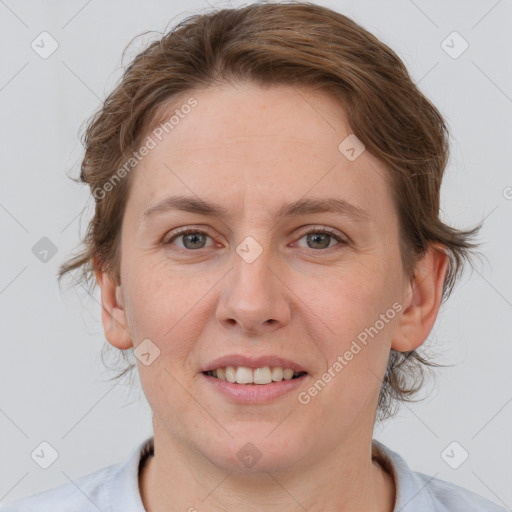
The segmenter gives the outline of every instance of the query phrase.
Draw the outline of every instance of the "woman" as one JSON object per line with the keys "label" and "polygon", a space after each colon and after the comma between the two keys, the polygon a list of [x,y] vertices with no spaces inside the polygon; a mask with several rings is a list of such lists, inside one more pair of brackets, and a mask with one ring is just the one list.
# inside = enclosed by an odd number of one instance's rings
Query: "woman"
{"label": "woman", "polygon": [[134,348],[142,386],[153,412],[154,436],[137,447],[123,465],[105,468],[71,483],[13,504],[5,510],[233,511],[499,511],[504,509],[461,487],[411,471],[402,458],[372,438],[375,421],[391,416],[399,403],[417,391],[423,367],[431,364],[416,353],[431,331],[443,299],[447,298],[474,244],[470,240],[477,230],[458,231],[439,220],[440,185],[448,154],[447,132],[442,116],[413,84],[402,62],[389,48],[347,17],[320,6],[297,3],[254,5],[189,18],[137,56],[88,128],[81,180],[89,185],[97,205],[81,254],[62,267],[60,275],[82,268],[84,280],[94,276],[101,291],[103,326],[108,343],[123,351]]}

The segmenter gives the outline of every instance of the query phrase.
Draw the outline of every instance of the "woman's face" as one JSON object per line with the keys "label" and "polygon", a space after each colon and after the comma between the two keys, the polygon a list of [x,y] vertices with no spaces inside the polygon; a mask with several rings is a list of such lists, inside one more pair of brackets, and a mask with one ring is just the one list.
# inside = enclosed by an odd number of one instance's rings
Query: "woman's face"
{"label": "woman's face", "polygon": [[[407,285],[400,260],[398,222],[382,164],[353,140],[342,105],[324,93],[284,86],[263,89],[252,84],[215,86],[175,101],[167,119],[180,110],[179,122],[160,139],[150,134],[156,143],[134,171],[122,229],[120,302],[124,305],[127,327],[134,345],[143,389],[153,411],[155,434],[161,444],[170,438],[220,467],[231,470],[266,471],[305,466],[361,446],[373,430],[378,395],[393,339],[398,330]],[[269,384],[237,384],[203,374],[203,370],[229,366],[231,355],[233,366],[268,367],[255,373],[265,381],[274,366],[302,368],[306,376]],[[177,196],[220,208],[216,213],[187,210],[164,201]],[[193,108],[180,109],[192,96],[197,102]],[[235,378],[256,377],[242,368]],[[178,235],[184,227],[196,234]],[[333,209],[318,208],[320,201]],[[244,365],[236,356],[248,357]]]}

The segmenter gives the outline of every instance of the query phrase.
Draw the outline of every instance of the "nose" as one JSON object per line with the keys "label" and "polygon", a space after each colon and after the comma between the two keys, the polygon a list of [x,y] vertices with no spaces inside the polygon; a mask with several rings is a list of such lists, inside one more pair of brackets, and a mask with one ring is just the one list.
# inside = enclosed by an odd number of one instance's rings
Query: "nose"
{"label": "nose", "polygon": [[263,334],[271,332],[287,324],[290,319],[290,292],[279,273],[278,269],[272,267],[273,263],[269,257],[267,248],[250,264],[235,252],[233,256],[233,268],[223,281],[224,285],[221,291],[216,312],[217,319],[224,327],[237,328],[245,333],[258,334]]}

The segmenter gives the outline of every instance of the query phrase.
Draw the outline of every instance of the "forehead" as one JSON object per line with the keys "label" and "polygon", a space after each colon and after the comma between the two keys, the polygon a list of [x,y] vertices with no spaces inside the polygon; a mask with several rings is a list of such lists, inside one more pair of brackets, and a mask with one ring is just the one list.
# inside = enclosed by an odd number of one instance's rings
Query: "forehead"
{"label": "forehead", "polygon": [[[215,147],[217,151],[224,145],[226,157],[241,155],[233,152],[263,145],[278,149],[282,146],[296,144],[295,150],[312,151],[326,151],[332,146],[332,138],[337,139],[339,133],[350,133],[343,104],[328,93],[312,88],[280,85],[264,88],[251,83],[239,83],[237,84],[218,84],[199,91],[182,94],[160,110],[156,127],[165,127],[165,122],[175,118],[170,122],[176,124],[163,134],[164,143],[174,141],[184,148]],[[259,160],[273,158],[275,153],[258,154]],[[195,103],[194,107],[188,108],[189,103]]]}
{"label": "forehead", "polygon": [[314,89],[283,86],[264,88],[250,84],[229,85],[225,84],[181,95],[160,112],[159,121],[148,135],[156,143],[136,168],[131,200],[140,215],[148,208],[172,193],[181,193],[230,205],[237,214],[243,213],[243,207],[251,205],[290,202],[305,196],[317,197],[339,193],[340,198],[352,197],[362,209],[370,206],[383,208],[378,202],[389,202],[387,175],[384,165],[365,150],[355,159],[349,159],[343,151],[343,144],[351,134],[343,104],[328,94]]}

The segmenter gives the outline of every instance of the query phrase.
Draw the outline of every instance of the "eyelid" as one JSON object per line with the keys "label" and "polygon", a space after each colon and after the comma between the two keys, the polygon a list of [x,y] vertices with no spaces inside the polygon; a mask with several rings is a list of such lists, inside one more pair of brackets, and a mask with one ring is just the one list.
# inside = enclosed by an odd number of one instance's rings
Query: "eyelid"
{"label": "eyelid", "polygon": [[[203,234],[207,236],[213,240],[213,236],[210,234],[206,228],[192,225],[190,226],[186,226],[173,230],[170,234],[169,232],[163,237],[162,242],[165,245],[171,245],[172,241],[178,238],[183,235],[190,233],[198,233]],[[193,252],[191,250],[178,247],[178,249],[184,250],[189,252]]]}
{"label": "eyelid", "polygon": [[[329,235],[334,238],[338,243],[333,246],[321,250],[315,249],[310,249],[316,252],[328,252],[340,245],[347,245],[351,244],[351,239],[345,234],[333,228],[321,225],[308,225],[302,227],[297,235],[297,242],[305,236],[311,233],[324,233]],[[169,237],[165,236],[162,241],[162,245],[174,245],[173,241],[181,236],[191,233],[197,233],[202,234],[210,238],[213,242],[213,244],[209,246],[194,250],[175,246],[176,250],[187,253],[200,252],[201,250],[210,248],[216,244],[213,236],[208,232],[208,228],[201,226],[188,225],[190,226],[184,226],[173,231]],[[301,248],[305,250],[309,248]]]}
{"label": "eyelid", "polygon": [[333,228],[328,227],[323,225],[308,225],[299,231],[299,235],[302,236],[309,233],[314,232],[321,232],[330,234],[341,239],[346,239],[348,242],[348,237],[343,233]]}

